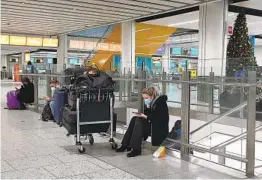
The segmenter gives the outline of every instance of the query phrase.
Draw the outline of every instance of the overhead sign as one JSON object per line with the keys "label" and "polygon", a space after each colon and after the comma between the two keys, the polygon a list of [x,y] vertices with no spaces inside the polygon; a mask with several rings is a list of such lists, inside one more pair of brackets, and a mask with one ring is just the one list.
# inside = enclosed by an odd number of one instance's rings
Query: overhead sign
{"label": "overhead sign", "polygon": [[58,47],[58,39],[52,38],[33,37],[19,36],[5,35],[1,35],[1,44],[10,45],[23,46],[27,46],[44,47]]}
{"label": "overhead sign", "polygon": [[42,38],[32,37],[27,37],[26,45],[29,46],[42,46],[43,44],[43,39]]}
{"label": "overhead sign", "polygon": [[1,44],[9,44],[9,36],[7,35],[1,35]]}
{"label": "overhead sign", "polygon": [[26,44],[26,37],[18,36],[10,36],[10,45],[21,45],[25,46]]}
{"label": "overhead sign", "polygon": [[100,43],[89,41],[70,40],[69,47],[70,49],[91,50],[95,49],[96,50],[107,51],[111,51],[120,52],[121,50],[121,46],[120,44],[106,43]]}

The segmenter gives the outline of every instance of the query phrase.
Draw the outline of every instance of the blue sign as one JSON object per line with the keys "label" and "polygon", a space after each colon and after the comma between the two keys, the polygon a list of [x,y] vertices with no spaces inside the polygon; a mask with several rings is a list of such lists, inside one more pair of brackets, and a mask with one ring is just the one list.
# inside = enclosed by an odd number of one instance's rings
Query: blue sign
{"label": "blue sign", "polygon": [[165,48],[166,50],[165,45],[163,45],[157,50],[156,55],[163,55],[165,52]]}
{"label": "blue sign", "polygon": [[121,57],[122,56],[114,56],[113,59],[113,69],[118,69],[119,70],[120,69]]}
{"label": "blue sign", "polygon": [[182,53],[182,48],[172,48],[171,51],[171,55],[181,55]]}
{"label": "blue sign", "polygon": [[187,68],[187,60],[182,60],[181,65],[182,67]]}
{"label": "blue sign", "polygon": [[255,36],[250,36],[251,43],[253,48],[254,54],[255,52]]}
{"label": "blue sign", "polygon": [[137,57],[137,61],[136,65],[137,63],[137,68],[142,68],[142,63],[144,60],[145,64],[145,68],[147,71],[151,71],[152,69],[152,58],[146,57]]}
{"label": "blue sign", "polygon": [[53,64],[53,58],[48,58],[47,61],[48,64]]}
{"label": "blue sign", "polygon": [[79,64],[79,59],[77,58],[70,58],[70,64],[76,65]]}
{"label": "blue sign", "polygon": [[196,48],[191,48],[190,51],[190,56],[198,56],[199,52],[200,51]]}

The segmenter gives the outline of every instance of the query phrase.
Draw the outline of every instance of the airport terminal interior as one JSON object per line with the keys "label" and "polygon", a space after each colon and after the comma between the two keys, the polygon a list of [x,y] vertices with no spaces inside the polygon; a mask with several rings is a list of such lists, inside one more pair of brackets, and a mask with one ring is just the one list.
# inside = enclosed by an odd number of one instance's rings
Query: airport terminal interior
{"label": "airport terminal interior", "polygon": [[262,179],[262,0],[55,0],[1,0],[1,125],[1,178],[6,179]]}

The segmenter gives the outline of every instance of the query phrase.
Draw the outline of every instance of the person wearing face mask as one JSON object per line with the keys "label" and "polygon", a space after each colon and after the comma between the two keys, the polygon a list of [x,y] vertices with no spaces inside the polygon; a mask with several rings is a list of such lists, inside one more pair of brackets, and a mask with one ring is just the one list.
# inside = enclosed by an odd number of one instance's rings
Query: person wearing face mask
{"label": "person wearing face mask", "polygon": [[144,101],[146,107],[145,108],[144,113],[135,113],[135,116],[131,120],[128,128],[123,138],[122,142],[122,146],[115,151],[117,152],[132,151],[126,155],[129,157],[133,157],[141,155],[141,149],[142,139],[146,140],[149,135],[151,135],[151,142],[153,146],[160,146],[163,140],[167,137],[169,130],[169,115],[167,103],[167,95],[159,95],[157,91],[154,87],[149,87],[142,90],[142,94]]}
{"label": "person wearing face mask", "polygon": [[[46,103],[49,103],[51,111],[52,111],[52,115],[54,116],[55,112],[55,103],[53,97],[52,98],[47,96],[44,97],[44,98],[46,101]],[[59,83],[57,80],[53,80],[55,81],[51,81],[50,84],[51,89],[52,93],[53,95],[54,93],[54,92],[60,88]]]}
{"label": "person wearing face mask", "polygon": [[28,104],[33,103],[34,101],[34,84],[30,81],[28,77],[25,77],[21,79],[22,85],[20,89],[18,88],[16,88],[17,98],[18,102],[19,100],[20,106],[20,110],[22,110],[26,109],[25,103]]}

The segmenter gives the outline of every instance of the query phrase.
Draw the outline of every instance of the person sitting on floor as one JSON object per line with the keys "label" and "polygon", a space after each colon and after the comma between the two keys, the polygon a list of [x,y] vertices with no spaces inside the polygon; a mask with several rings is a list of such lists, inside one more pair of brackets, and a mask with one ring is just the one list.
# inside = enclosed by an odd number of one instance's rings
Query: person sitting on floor
{"label": "person sitting on floor", "polygon": [[137,113],[132,119],[122,141],[122,146],[115,151],[118,152],[123,152],[126,150],[131,152],[127,154],[127,157],[133,157],[141,155],[141,149],[142,139],[146,140],[149,135],[151,134],[152,141],[151,142],[153,146],[160,146],[163,140],[167,137],[169,130],[169,115],[167,103],[167,95],[159,95],[157,91],[154,87],[149,87],[142,90],[142,94],[146,107],[144,113]]}
{"label": "person sitting on floor", "polygon": [[28,77],[25,77],[21,79],[22,85],[20,89],[16,88],[17,94],[17,100],[19,101],[20,105],[20,110],[22,110],[26,109],[25,103],[26,104],[34,103],[34,84],[30,81]]}
{"label": "person sitting on floor", "polygon": [[[48,102],[53,116],[55,115],[55,103],[53,97],[45,96],[44,97],[45,101],[46,99],[46,105]],[[55,91],[59,89],[60,88],[59,83],[57,80],[52,80],[54,81],[51,81],[49,85],[50,85],[53,96],[55,92]]]}

